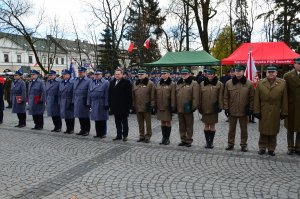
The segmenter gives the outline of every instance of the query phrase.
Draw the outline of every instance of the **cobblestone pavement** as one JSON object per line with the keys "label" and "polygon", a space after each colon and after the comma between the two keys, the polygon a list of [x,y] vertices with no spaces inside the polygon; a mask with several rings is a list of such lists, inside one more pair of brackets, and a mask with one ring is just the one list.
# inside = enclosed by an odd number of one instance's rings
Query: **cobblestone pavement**
{"label": "cobblestone pavement", "polygon": [[[171,141],[170,146],[162,146],[158,144],[161,138],[160,124],[154,115],[152,119],[153,136],[149,144],[137,143],[138,133],[136,115],[130,115],[130,130],[128,142],[112,141],[116,134],[113,117],[111,115],[108,125],[108,137],[102,140],[92,138],[95,133],[93,126],[90,136],[84,137],[59,133],[51,133],[52,125],[51,118],[45,117],[45,126],[43,131],[32,131],[33,123],[31,115],[27,117],[27,127],[20,129],[13,127],[17,122],[17,117],[8,110],[4,112],[4,122],[0,127],[0,198],[31,198],[53,198],[57,199],[74,198],[82,199],[97,198],[213,198],[300,198],[300,156],[286,156],[286,141],[285,130],[282,125],[278,140],[278,144],[275,157],[257,155],[257,145],[258,139],[257,124],[249,124],[249,152],[245,153],[240,151],[239,142],[239,129],[237,133],[235,150],[229,152],[224,150],[227,144],[227,136],[228,126],[223,113],[220,114],[214,149],[204,149],[204,142],[203,127],[199,115],[195,112],[195,139],[191,148],[177,146],[179,139],[177,115],[174,115]],[[78,119],[76,119],[76,131],[79,131]]]}

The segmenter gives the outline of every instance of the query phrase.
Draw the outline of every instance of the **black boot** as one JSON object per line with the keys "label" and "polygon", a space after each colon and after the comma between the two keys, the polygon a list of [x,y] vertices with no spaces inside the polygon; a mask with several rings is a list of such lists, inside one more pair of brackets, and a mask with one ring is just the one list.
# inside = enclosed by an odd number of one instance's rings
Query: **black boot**
{"label": "black boot", "polygon": [[210,143],[209,141],[209,147],[210,149],[214,148],[213,142],[215,134],[215,131],[209,131],[209,139]]}
{"label": "black boot", "polygon": [[161,126],[162,134],[162,139],[161,143],[158,144],[161,144],[159,145],[164,144],[166,137],[166,126]]}
{"label": "black boot", "polygon": [[165,128],[166,130],[166,134],[165,132],[166,138],[164,142],[164,145],[169,145],[170,143],[170,139],[171,127],[166,126]]}
{"label": "black boot", "polygon": [[210,144],[209,146],[210,143],[210,141],[209,137],[210,139],[209,135],[209,131],[208,130],[204,130],[205,137],[206,141],[206,145],[205,148],[209,148]]}

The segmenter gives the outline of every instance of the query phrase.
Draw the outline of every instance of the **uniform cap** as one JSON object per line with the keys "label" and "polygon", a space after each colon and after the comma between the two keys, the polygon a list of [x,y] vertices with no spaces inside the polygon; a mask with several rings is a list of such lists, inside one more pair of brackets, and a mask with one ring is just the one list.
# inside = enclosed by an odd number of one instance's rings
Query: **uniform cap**
{"label": "uniform cap", "polygon": [[40,74],[39,71],[35,70],[33,70],[32,69],[31,74],[34,74],[39,75]]}
{"label": "uniform cap", "polygon": [[179,72],[182,74],[189,74],[190,72],[191,71],[187,69],[183,69]]}
{"label": "uniform cap", "polygon": [[240,70],[245,71],[245,69],[246,67],[242,65],[239,65],[235,66],[235,71],[242,71]]}
{"label": "uniform cap", "polygon": [[56,71],[52,70],[51,69],[48,73],[48,75],[56,75]]}
{"label": "uniform cap", "polygon": [[71,74],[71,71],[67,69],[66,69],[62,71],[62,75]]}
{"label": "uniform cap", "polygon": [[78,67],[78,71],[81,72],[85,72],[87,69],[84,67]]}

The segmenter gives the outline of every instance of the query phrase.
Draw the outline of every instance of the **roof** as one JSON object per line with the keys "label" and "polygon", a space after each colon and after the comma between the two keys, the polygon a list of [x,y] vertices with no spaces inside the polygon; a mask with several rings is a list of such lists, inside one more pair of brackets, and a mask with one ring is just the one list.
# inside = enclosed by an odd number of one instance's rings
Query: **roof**
{"label": "roof", "polygon": [[265,65],[274,64],[293,64],[294,62],[294,58],[299,57],[300,55],[291,49],[283,42],[260,42],[256,43],[244,43],[237,49],[228,57],[223,59],[222,61],[222,65],[246,64],[247,64],[249,51],[252,49],[252,55],[253,59],[255,62],[255,64]]}
{"label": "roof", "polygon": [[209,54],[205,51],[204,50],[200,51],[191,51],[173,52],[169,52],[157,61],[150,63],[145,63],[144,66],[150,66],[148,67],[154,66],[152,67],[159,66],[165,67],[178,66],[203,66],[220,65],[220,61]]}

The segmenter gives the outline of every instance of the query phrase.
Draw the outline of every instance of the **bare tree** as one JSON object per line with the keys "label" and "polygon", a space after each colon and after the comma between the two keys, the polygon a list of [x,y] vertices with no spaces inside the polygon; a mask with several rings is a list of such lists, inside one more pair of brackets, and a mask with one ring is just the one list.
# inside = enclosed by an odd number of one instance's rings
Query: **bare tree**
{"label": "bare tree", "polygon": [[30,47],[34,54],[37,63],[43,72],[47,74],[47,71],[41,62],[36,48],[34,44],[39,40],[33,36],[37,35],[38,28],[42,25],[44,19],[45,19],[44,15],[44,11],[45,10],[41,9],[38,15],[37,21],[35,25],[29,26],[25,23],[25,18],[31,14],[33,10],[33,5],[27,0],[0,0],[0,30],[11,33],[16,33],[22,35],[28,43]]}

